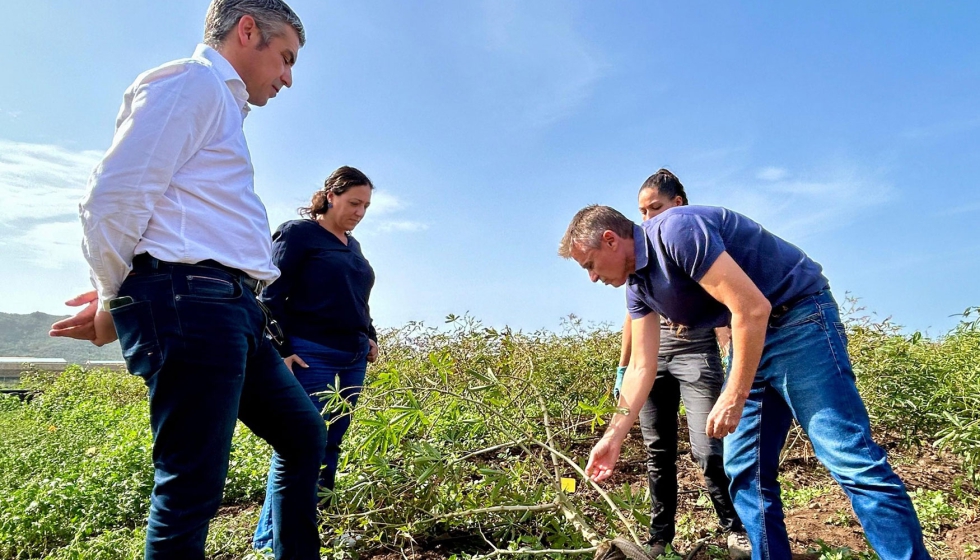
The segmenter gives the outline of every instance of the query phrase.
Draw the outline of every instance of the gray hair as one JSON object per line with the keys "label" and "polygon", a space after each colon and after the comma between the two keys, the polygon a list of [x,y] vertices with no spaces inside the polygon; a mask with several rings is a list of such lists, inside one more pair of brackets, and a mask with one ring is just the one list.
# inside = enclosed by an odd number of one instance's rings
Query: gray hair
{"label": "gray hair", "polygon": [[626,239],[632,239],[634,223],[616,210],[608,206],[590,205],[576,213],[560,243],[558,255],[566,259],[570,258],[573,245],[588,249],[593,249],[600,246],[602,233],[609,230]]}
{"label": "gray hair", "polygon": [[262,45],[266,45],[273,37],[280,36],[282,25],[288,24],[297,32],[301,48],[306,43],[305,30],[297,14],[282,0],[212,0],[207,12],[205,23],[204,43],[216,49],[245,15],[251,16],[255,21],[262,39]]}

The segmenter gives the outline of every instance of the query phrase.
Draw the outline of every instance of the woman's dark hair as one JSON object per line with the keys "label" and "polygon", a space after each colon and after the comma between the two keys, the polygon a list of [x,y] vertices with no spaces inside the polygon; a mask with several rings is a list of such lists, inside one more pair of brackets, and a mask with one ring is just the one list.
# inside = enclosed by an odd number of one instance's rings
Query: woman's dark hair
{"label": "woman's dark hair", "polygon": [[325,180],[323,188],[314,193],[309,206],[301,207],[298,210],[301,216],[314,219],[318,216],[326,214],[330,206],[328,200],[328,193],[334,193],[334,195],[341,195],[351,188],[359,186],[368,186],[373,190],[374,186],[368,177],[358,169],[348,166],[342,166],[336,170]]}
{"label": "woman's dark hair", "polygon": [[646,189],[655,189],[661,195],[666,196],[669,200],[679,195],[682,199],[682,205],[689,205],[687,196],[683,186],[677,177],[667,169],[661,168],[647,179],[641,187],[640,192]]}

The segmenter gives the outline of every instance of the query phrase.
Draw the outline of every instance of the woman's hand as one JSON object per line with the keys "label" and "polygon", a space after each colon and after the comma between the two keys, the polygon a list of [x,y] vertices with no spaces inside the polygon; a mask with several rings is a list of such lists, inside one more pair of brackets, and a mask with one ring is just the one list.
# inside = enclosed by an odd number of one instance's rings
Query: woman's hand
{"label": "woman's hand", "polygon": [[287,368],[295,375],[293,368],[293,364],[297,364],[304,369],[309,367],[298,355],[294,354],[283,359],[284,362]]}
{"label": "woman's hand", "polygon": [[376,361],[379,353],[379,348],[377,344],[374,340],[369,339],[369,351],[366,357],[367,361],[372,363]]}

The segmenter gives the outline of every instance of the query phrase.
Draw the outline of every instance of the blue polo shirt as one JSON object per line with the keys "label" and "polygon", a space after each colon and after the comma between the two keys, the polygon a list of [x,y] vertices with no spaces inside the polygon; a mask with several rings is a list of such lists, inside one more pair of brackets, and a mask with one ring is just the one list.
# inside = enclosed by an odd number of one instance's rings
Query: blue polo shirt
{"label": "blue polo shirt", "polygon": [[755,284],[774,308],[806,295],[821,291],[829,286],[820,265],[811,259],[800,249],[765,230],[760,224],[740,214],[721,207],[683,206],[672,208],[633,228],[636,271],[628,277],[627,306],[631,318],[638,319],[654,311],[675,323],[693,328],[729,325],[731,317],[728,309],[708,294],[698,283],[722,252],[727,252]]}

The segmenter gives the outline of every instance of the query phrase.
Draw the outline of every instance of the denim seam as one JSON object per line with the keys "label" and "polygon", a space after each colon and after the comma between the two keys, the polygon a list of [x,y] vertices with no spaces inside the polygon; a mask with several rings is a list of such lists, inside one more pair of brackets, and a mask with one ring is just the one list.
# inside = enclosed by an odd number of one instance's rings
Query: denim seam
{"label": "denim seam", "polygon": [[170,304],[173,305],[175,322],[174,323],[177,327],[177,335],[180,339],[181,347],[184,343],[184,322],[180,320],[180,311],[177,310],[177,291],[174,287],[174,277],[172,269],[168,275],[167,273],[167,282],[170,286]]}
{"label": "denim seam", "polygon": [[[836,367],[839,379],[846,382],[854,383],[854,381],[845,379],[840,363],[837,351],[835,349],[831,336],[838,333],[837,328],[831,324],[828,328],[826,317],[824,317],[822,322],[828,345]],[[871,451],[872,447],[867,438],[867,434],[862,429],[862,441],[866,452],[869,458],[873,458],[874,456]],[[855,384],[855,390],[857,393],[856,382]],[[860,400],[860,393],[858,396]]]}
{"label": "denim seam", "polygon": [[759,420],[756,430],[756,439],[755,443],[756,449],[756,471],[755,475],[756,479],[756,490],[758,498],[758,506],[761,517],[761,526],[763,550],[763,554],[766,559],[770,558],[766,523],[765,500],[761,482],[762,445],[761,444],[762,437],[761,428],[765,406],[765,391],[763,391],[760,401]]}
{"label": "denim seam", "polygon": [[169,303],[172,307],[173,315],[175,319],[174,323],[176,327],[178,337],[182,346],[185,339],[183,331],[181,318],[177,306],[177,295],[174,287],[173,276],[172,272],[167,275],[167,282],[169,290]]}

